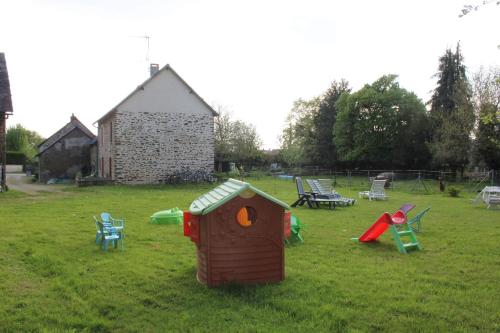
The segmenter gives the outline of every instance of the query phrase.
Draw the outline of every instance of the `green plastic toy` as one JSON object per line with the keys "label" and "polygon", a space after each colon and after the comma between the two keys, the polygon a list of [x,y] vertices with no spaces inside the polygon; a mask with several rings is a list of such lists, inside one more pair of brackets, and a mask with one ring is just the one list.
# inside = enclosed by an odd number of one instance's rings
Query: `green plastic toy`
{"label": "green plastic toy", "polygon": [[292,214],[291,217],[291,233],[289,238],[284,241],[288,244],[292,242],[303,242],[303,238],[299,231],[304,227],[303,223],[296,216]]}
{"label": "green plastic toy", "polygon": [[183,220],[183,211],[178,209],[177,207],[174,208],[157,212],[152,215],[149,221],[153,224],[174,224],[178,225],[182,224]]}

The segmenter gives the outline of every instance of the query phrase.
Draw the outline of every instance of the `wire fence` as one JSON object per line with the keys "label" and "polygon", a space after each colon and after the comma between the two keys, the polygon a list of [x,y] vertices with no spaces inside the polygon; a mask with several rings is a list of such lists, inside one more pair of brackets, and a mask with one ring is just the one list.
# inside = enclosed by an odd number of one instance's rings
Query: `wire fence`
{"label": "wire fence", "polygon": [[370,186],[373,179],[386,179],[386,187],[412,193],[434,193],[445,190],[450,185],[457,186],[468,192],[477,192],[486,186],[500,185],[500,170],[491,170],[468,172],[461,176],[451,172],[424,170],[342,170],[342,171],[310,167],[298,168],[283,169],[270,173],[278,179],[290,180],[298,176],[305,178],[326,179],[330,179],[335,187],[340,188],[365,189]]}

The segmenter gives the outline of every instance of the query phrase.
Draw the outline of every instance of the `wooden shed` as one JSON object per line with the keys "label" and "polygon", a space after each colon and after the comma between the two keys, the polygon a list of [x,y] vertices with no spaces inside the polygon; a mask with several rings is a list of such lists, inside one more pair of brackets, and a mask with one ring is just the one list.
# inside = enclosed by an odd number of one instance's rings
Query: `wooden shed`
{"label": "wooden shed", "polygon": [[38,146],[39,174],[39,181],[45,183],[51,178],[72,179],[79,173],[83,176],[88,176],[91,172],[91,160],[95,157],[90,154],[90,148],[96,137],[90,130],[73,115],[68,123]]}
{"label": "wooden shed", "polygon": [[284,280],[284,244],[285,234],[289,233],[290,221],[289,205],[261,191],[247,183],[233,179],[229,180],[193,201],[189,209],[184,216],[184,235],[190,237],[197,247],[197,278],[200,282],[212,287],[230,283],[243,284],[274,283]]}

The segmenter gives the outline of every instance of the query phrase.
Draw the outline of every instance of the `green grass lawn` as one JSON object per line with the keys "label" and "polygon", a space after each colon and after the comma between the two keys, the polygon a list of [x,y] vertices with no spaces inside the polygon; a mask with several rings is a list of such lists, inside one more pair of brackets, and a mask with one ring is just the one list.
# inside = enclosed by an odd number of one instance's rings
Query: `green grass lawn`
{"label": "green grass lawn", "polygon": [[[408,332],[423,331],[500,332],[500,212],[470,205],[474,194],[464,193],[457,199],[437,193],[425,195],[396,190],[388,190],[390,200],[383,202],[357,201],[355,206],[336,210],[299,208],[291,210],[307,225],[303,231],[305,243],[286,247],[286,278],[281,284],[210,289],[196,281],[195,245],[182,235],[182,226],[149,224],[149,216],[156,211],[177,206],[186,210],[192,200],[213,186],[131,187],[114,186],[70,189],[64,193],[45,193],[35,197],[10,191],[0,196],[0,332],[38,331],[143,332],[371,332],[375,331]],[[357,244],[349,239],[363,233],[384,210],[391,212],[407,201],[417,205],[410,216],[431,205],[433,209],[423,218],[423,232],[417,235],[424,251],[403,255],[398,252],[388,232],[375,244]],[[95,226],[91,216],[107,210],[117,217],[126,217],[126,235],[125,252],[115,251],[103,252],[94,244]],[[251,183],[289,204],[296,199],[295,183],[262,178]],[[346,196],[357,197],[357,188],[338,188]]]}

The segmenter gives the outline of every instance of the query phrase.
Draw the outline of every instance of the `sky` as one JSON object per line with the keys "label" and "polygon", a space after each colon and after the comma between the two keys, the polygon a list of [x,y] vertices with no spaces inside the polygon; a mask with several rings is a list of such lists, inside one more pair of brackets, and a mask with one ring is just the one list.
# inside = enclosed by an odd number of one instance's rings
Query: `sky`
{"label": "sky", "polygon": [[[14,113],[8,120],[8,127],[19,123],[47,138],[68,122],[72,113],[96,134],[94,122],[116,105],[149,76],[149,63],[168,64],[211,106],[231,112],[231,117],[254,125],[266,149],[279,147],[278,139],[294,101],[300,98],[309,99],[322,94],[334,80],[347,79],[354,91],[386,74],[398,74],[400,86],[415,93],[426,103],[434,86],[439,57],[460,42],[466,66],[472,73],[481,67],[500,66],[500,7],[494,1],[463,17],[458,17],[464,4],[481,4],[478,0],[364,1],[310,1],[166,0],[37,0],[0,0],[0,51],[5,53],[11,85]],[[140,36],[150,36],[148,52],[147,40]]]}

